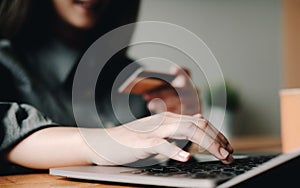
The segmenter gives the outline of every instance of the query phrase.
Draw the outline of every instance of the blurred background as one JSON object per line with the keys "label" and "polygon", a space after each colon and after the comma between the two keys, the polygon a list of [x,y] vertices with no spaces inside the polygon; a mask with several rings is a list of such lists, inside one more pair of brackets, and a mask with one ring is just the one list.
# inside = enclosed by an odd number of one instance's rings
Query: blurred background
{"label": "blurred background", "polygon": [[[226,81],[233,90],[233,94],[227,100],[237,106],[233,113],[229,112],[224,116],[232,116],[230,122],[230,135],[273,135],[278,136],[280,133],[280,109],[279,90],[284,86],[283,63],[283,21],[284,17],[283,8],[283,1],[278,0],[186,0],[142,0],[139,16],[139,21],[160,21],[167,22],[178,25],[185,28],[195,34],[203,40],[214,55],[220,66]],[[200,91],[200,96],[202,103],[202,110],[203,114],[207,114],[209,110],[209,105],[207,99],[207,84],[203,83],[203,77],[196,72],[193,64],[182,57],[182,53],[173,50],[167,47],[160,47],[148,44],[147,47],[134,46],[129,50],[129,55],[134,58],[142,58],[153,54],[159,57],[163,57],[170,60],[176,59],[176,63],[186,67],[191,71],[192,79]],[[138,27],[134,35],[142,37],[148,33],[140,32]],[[161,70],[161,65],[154,64],[151,68]],[[172,35],[172,33],[162,33],[162,35]]]}

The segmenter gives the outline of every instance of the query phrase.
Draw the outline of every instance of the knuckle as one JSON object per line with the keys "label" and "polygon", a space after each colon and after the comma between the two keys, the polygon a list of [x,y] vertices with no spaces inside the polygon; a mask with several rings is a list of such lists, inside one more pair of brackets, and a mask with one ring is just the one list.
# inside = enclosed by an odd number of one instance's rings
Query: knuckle
{"label": "knuckle", "polygon": [[208,120],[204,119],[200,122],[202,122],[200,126],[201,126],[202,129],[206,129],[209,125],[209,124]]}
{"label": "knuckle", "polygon": [[205,119],[204,120],[204,124],[206,127],[209,126],[209,121]]}

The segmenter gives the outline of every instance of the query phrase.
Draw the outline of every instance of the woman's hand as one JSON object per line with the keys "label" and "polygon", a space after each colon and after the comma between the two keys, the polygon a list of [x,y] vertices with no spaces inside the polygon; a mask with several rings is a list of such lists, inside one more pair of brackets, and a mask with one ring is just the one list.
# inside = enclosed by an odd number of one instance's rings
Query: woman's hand
{"label": "woman's hand", "polygon": [[183,150],[174,144],[170,143],[167,139],[178,139],[189,140],[200,146],[225,163],[231,163],[233,160],[232,154],[233,150],[227,139],[212,125],[199,114],[191,116],[175,114],[168,112],[158,114],[137,120],[121,126],[107,129],[94,128],[56,127],[46,128],[38,131],[28,136],[13,148],[7,155],[7,159],[14,163],[31,168],[47,169],[53,167],[94,164],[103,165],[117,165],[130,163],[156,155],[162,156],[183,162],[188,160],[190,156],[188,152]]}
{"label": "woman's hand", "polygon": [[232,154],[233,150],[230,144],[226,138],[204,118],[200,114],[192,116],[181,115],[168,112],[158,114],[134,121],[125,125],[108,129],[104,132],[100,133],[96,131],[90,131],[83,133],[83,134],[89,145],[95,153],[92,158],[93,162],[100,165],[107,164],[126,164],[150,157],[157,154],[165,157],[184,162],[190,158],[190,153],[183,150],[174,144],[170,143],[167,139],[178,139],[189,140],[205,149],[224,163],[231,163],[233,160]]}
{"label": "woman's hand", "polygon": [[167,111],[180,114],[191,115],[201,112],[201,108],[198,94],[197,90],[191,81],[189,75],[188,71],[175,66],[171,72],[176,75],[175,80],[171,83],[170,83],[169,87],[165,87],[160,89],[143,94],[144,99],[148,102],[148,108],[151,112],[158,113]]}

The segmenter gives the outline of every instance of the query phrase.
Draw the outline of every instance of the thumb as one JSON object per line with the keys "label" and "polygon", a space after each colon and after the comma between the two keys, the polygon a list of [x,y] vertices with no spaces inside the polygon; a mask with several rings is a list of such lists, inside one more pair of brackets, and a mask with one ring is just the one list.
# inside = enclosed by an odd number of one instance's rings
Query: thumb
{"label": "thumb", "polygon": [[183,75],[177,75],[175,79],[173,80],[171,84],[172,84],[173,87],[179,88],[183,88],[186,84],[187,80],[186,82],[186,77]]}
{"label": "thumb", "polygon": [[176,78],[172,81],[171,85],[174,87],[180,88],[184,87],[187,83],[188,82],[188,78],[190,74],[188,70],[181,67],[176,66],[172,66],[170,69],[170,72],[175,75],[176,75]]}

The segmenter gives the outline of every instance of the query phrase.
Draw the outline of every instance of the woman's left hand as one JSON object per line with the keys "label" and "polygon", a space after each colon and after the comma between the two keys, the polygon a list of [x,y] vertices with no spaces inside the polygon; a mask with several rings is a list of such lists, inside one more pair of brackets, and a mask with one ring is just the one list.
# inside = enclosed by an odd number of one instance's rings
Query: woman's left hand
{"label": "woman's left hand", "polygon": [[151,112],[158,113],[167,111],[179,114],[190,115],[196,114],[201,112],[200,100],[198,95],[198,91],[191,81],[190,76],[187,70],[182,69],[175,66],[171,72],[177,76],[169,85],[169,86],[145,93],[143,95],[144,99],[148,102],[148,108]]}

